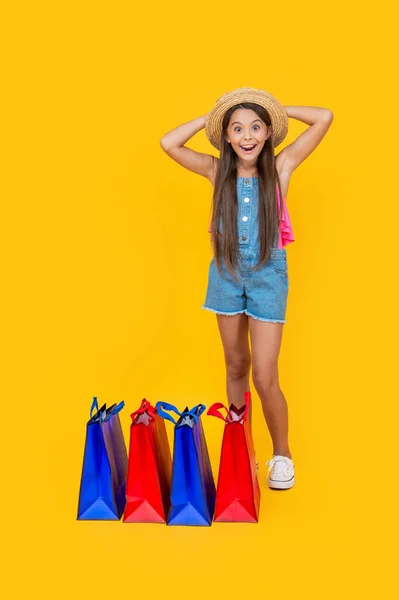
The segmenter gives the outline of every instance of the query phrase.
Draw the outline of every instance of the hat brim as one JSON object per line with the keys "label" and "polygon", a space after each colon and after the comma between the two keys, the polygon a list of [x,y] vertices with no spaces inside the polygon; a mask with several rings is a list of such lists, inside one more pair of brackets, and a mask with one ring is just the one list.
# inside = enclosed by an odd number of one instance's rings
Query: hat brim
{"label": "hat brim", "polygon": [[213,146],[219,150],[221,149],[222,124],[224,115],[228,109],[238,104],[246,102],[250,102],[258,104],[267,110],[271,118],[273,133],[273,142],[275,147],[279,145],[284,139],[288,132],[288,117],[284,108],[276,98],[271,94],[263,90],[247,87],[243,87],[226,94],[219,99],[208,114],[205,126],[205,132],[208,139]]}

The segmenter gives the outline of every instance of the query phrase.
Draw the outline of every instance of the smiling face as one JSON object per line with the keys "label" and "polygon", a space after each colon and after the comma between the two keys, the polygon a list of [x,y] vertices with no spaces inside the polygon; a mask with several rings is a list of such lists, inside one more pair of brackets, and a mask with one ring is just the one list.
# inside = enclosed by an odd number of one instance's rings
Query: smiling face
{"label": "smiling face", "polygon": [[259,155],[266,141],[270,136],[272,132],[272,128],[267,126],[260,118],[256,112],[248,108],[238,108],[232,114],[226,132],[226,140],[229,142],[239,158],[239,162],[246,167],[256,164]]}

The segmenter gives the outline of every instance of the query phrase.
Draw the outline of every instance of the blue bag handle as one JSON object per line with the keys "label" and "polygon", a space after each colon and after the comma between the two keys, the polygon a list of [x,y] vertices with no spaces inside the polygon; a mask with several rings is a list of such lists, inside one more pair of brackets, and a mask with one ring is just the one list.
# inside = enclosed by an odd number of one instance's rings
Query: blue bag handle
{"label": "blue bag handle", "polygon": [[124,402],[123,400],[118,404],[114,405],[114,406],[111,411],[107,414],[105,413],[106,415],[104,419],[102,420],[107,421],[112,417],[110,416],[112,416],[119,413],[122,409],[124,406]]}
{"label": "blue bag handle", "polygon": [[[190,410],[188,411],[184,411],[181,416],[192,416],[194,419],[195,423],[197,423],[199,418],[202,414],[206,408],[206,406],[202,404],[198,404]],[[198,410],[198,415],[197,413]]]}
{"label": "blue bag handle", "polygon": [[97,397],[93,397],[93,401],[90,410],[90,420],[93,416],[94,410],[98,411],[99,408],[98,405]]}
{"label": "blue bag handle", "polygon": [[[202,415],[206,408],[206,406],[202,404],[198,404],[198,405],[192,408],[189,412],[189,413],[195,415],[193,416],[199,417]],[[197,413],[198,410],[198,415]]]}
{"label": "blue bag handle", "polygon": [[175,412],[180,418],[181,414],[174,405],[169,404],[165,402],[157,402],[156,405],[156,409],[159,415],[159,416],[172,422],[172,423],[176,424],[176,422],[171,415],[170,415],[164,411],[164,409],[166,410]]}
{"label": "blue bag handle", "polygon": [[101,424],[104,420],[104,416],[106,413],[106,407],[105,403],[100,409],[98,405],[98,401],[97,397],[93,397],[93,401],[90,410],[90,422],[94,422],[93,418],[97,417],[97,412],[98,414],[98,419]]}
{"label": "blue bag handle", "polygon": [[199,404],[195,406],[190,410],[186,410],[181,413],[181,417],[189,416],[193,418],[196,425],[198,422],[198,420],[206,408],[206,406],[202,404]]}

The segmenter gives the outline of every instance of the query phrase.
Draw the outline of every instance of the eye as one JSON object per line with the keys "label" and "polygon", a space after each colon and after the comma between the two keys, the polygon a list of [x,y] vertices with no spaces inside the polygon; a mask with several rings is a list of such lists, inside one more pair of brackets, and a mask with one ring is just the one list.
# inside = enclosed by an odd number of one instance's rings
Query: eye
{"label": "eye", "polygon": [[[237,130],[241,130],[242,129],[238,126],[237,125],[234,129],[235,133]],[[259,129],[261,128],[259,127],[261,126],[257,125],[252,126],[255,128],[255,127]]]}

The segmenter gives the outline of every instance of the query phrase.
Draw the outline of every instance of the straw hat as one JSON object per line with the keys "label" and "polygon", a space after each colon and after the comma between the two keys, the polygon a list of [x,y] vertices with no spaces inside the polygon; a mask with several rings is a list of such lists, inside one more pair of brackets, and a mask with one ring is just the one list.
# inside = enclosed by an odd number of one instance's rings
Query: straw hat
{"label": "straw hat", "polygon": [[235,105],[245,102],[250,102],[258,104],[265,108],[268,112],[272,122],[274,147],[278,146],[286,136],[288,131],[288,117],[284,108],[273,95],[263,90],[250,87],[241,87],[225,94],[218,100],[209,113],[206,120],[205,127],[206,136],[212,145],[219,150],[221,146],[222,124],[224,115],[228,109]]}

